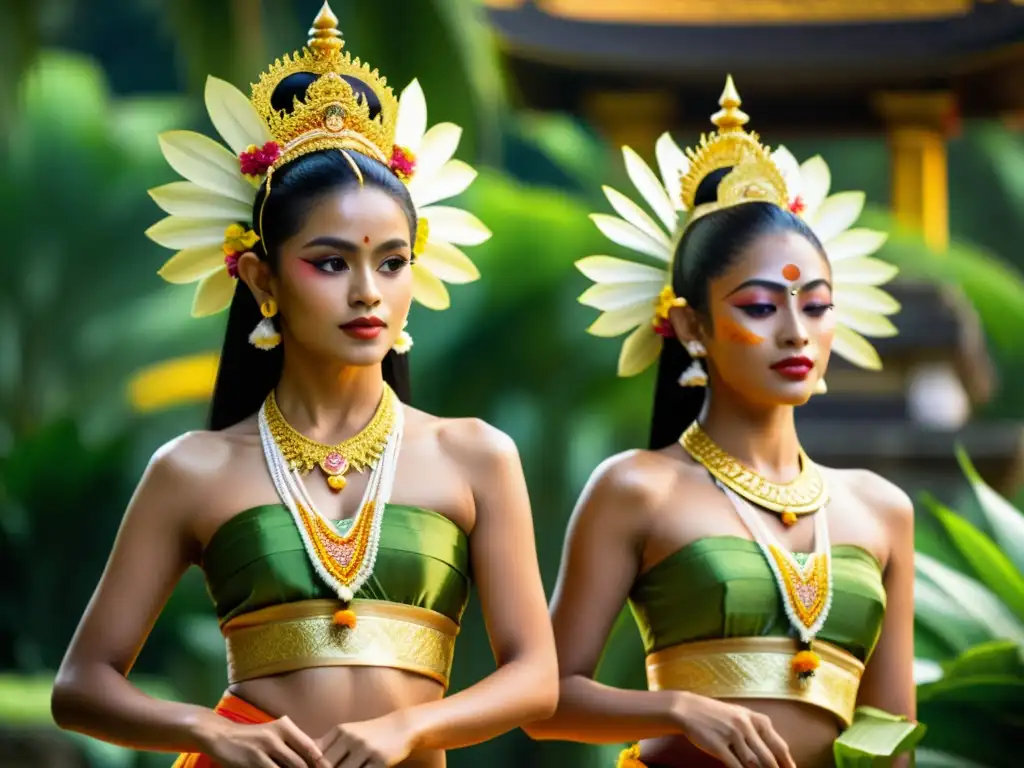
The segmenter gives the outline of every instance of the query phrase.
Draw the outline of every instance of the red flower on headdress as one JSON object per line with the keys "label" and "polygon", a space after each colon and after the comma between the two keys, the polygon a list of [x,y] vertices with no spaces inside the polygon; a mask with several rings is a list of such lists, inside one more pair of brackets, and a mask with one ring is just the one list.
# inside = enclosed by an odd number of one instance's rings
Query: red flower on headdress
{"label": "red flower on headdress", "polygon": [[403,181],[408,181],[414,174],[416,163],[415,157],[411,151],[399,145],[394,145],[390,159],[389,166],[393,173]]}
{"label": "red flower on headdress", "polygon": [[247,176],[263,176],[267,171],[280,156],[281,152],[280,147],[276,142],[270,141],[259,147],[251,145],[239,156],[242,173]]}
{"label": "red flower on headdress", "polygon": [[675,332],[671,323],[667,318],[655,318],[653,325],[656,334],[664,338],[675,338]]}
{"label": "red flower on headdress", "polygon": [[802,197],[798,195],[789,205],[790,212],[799,215],[803,213],[806,208],[806,205]]}

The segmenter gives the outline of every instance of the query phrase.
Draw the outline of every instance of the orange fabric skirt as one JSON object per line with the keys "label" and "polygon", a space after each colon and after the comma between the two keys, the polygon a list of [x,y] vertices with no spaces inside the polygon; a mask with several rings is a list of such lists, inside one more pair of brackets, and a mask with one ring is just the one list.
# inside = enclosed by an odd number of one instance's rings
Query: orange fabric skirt
{"label": "orange fabric skirt", "polygon": [[[230,693],[226,693],[215,708],[215,712],[221,716],[238,723],[256,725],[270,722],[275,719],[261,710]],[[181,754],[173,765],[173,768],[216,768],[217,764],[206,755],[190,753],[191,754]]]}

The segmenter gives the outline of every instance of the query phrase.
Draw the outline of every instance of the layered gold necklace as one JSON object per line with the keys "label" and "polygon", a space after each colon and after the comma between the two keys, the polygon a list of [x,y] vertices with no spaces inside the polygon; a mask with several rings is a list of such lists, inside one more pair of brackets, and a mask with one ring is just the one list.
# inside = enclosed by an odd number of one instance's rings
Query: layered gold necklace
{"label": "layered gold necklace", "polygon": [[290,469],[302,475],[307,474],[316,466],[327,476],[327,483],[336,493],[345,488],[347,482],[345,475],[350,471],[362,472],[367,467],[373,467],[380,458],[394,427],[395,413],[395,396],[393,390],[385,384],[383,395],[375,413],[368,425],[357,434],[335,445],[322,444],[306,437],[293,428],[285,419],[279,408],[272,390],[265,402],[264,413],[268,429]]}
{"label": "layered gold necklace", "polygon": [[682,447],[718,481],[752,504],[778,514],[786,525],[793,525],[799,516],[815,512],[823,507],[828,501],[828,492],[826,484],[818,468],[801,449],[799,454],[800,474],[793,480],[787,483],[776,483],[747,467],[719,447],[703,430],[697,422],[693,422],[678,439]]}

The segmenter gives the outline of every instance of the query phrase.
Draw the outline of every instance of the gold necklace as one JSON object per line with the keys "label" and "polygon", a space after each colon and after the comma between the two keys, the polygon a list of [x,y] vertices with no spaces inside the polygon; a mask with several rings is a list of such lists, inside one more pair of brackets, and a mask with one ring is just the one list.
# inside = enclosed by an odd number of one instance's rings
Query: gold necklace
{"label": "gold necklace", "polygon": [[697,422],[693,422],[678,439],[680,443],[693,459],[705,467],[712,476],[743,498],[758,506],[779,514],[784,525],[794,525],[798,516],[815,512],[828,502],[828,490],[820,471],[800,448],[800,474],[793,481],[786,483],[776,483],[751,470],[720,448],[703,430]]}
{"label": "gold necklace", "polygon": [[335,492],[339,492],[348,484],[344,476],[351,470],[362,472],[365,468],[374,466],[383,453],[394,424],[396,398],[391,388],[385,383],[382,398],[369,424],[357,434],[335,445],[322,444],[306,437],[293,428],[285,419],[280,411],[273,389],[266,399],[265,415],[268,428],[290,469],[306,474],[318,466],[327,477],[328,484]]}

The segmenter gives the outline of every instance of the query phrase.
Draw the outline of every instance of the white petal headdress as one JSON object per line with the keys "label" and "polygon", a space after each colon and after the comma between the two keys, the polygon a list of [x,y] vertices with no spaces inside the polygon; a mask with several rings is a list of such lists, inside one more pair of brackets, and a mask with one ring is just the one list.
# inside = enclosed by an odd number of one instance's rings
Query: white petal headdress
{"label": "white petal headdress", "polygon": [[[843,192],[829,195],[831,180],[828,164],[818,155],[801,164],[781,145],[773,153],[760,143],[756,134],[741,130],[748,117],[739,111],[740,101],[730,76],[720,101],[722,110],[712,118],[719,132],[701,138],[701,145],[684,153],[666,132],[657,140],[655,151],[661,178],[629,147],[623,147],[627,175],[658,221],[628,197],[607,186],[602,189],[618,216],[596,213],[590,218],[610,241],[654,260],[651,265],[604,255],[587,256],[576,263],[577,268],[595,283],[578,298],[581,303],[603,312],[587,330],[595,336],[615,337],[631,331],[622,346],[618,364],[619,376],[635,376],[651,365],[661,353],[662,337],[656,332],[656,310],[666,286],[670,286],[673,250],[686,225],[710,210],[755,200],[769,200],[801,216],[821,241],[832,265],[836,328],[832,350],[850,362],[865,369],[881,369],[881,359],[866,337],[890,337],[898,332],[887,316],[899,311],[899,302],[879,287],[895,277],[897,268],[872,256],[887,240],[884,232],[852,227],[862,211],[865,199],[863,192]],[[719,185],[718,201],[692,209],[696,188],[707,174],[724,167],[735,168]]]}
{"label": "white petal headdress", "polygon": [[[147,229],[147,237],[178,252],[158,271],[170,283],[198,283],[191,312],[198,318],[227,309],[236,287],[234,260],[258,240],[252,229],[253,205],[260,185],[280,166],[306,153],[326,149],[360,152],[385,164],[407,184],[418,215],[414,271],[414,298],[428,308],[445,309],[451,304],[445,283],[468,283],[480,277],[477,268],[458,246],[480,245],[491,236],[489,229],[468,211],[436,204],[465,191],[477,174],[467,163],[452,159],[461,137],[461,127],[446,122],[427,129],[427,107],[423,92],[416,79],[396,99],[382,76],[345,52],[335,17],[325,3],[313,26],[307,48],[274,63],[253,88],[252,100],[226,81],[208,77],[204,100],[213,125],[230,149],[205,136],[191,131],[170,131],[159,136],[165,160],[185,179],[150,190],[151,197],[169,216]],[[319,75],[289,115],[274,109],[270,97],[281,80],[298,71]],[[345,77],[353,76],[370,86],[380,101],[381,113],[371,118],[367,103],[354,92]]]}

